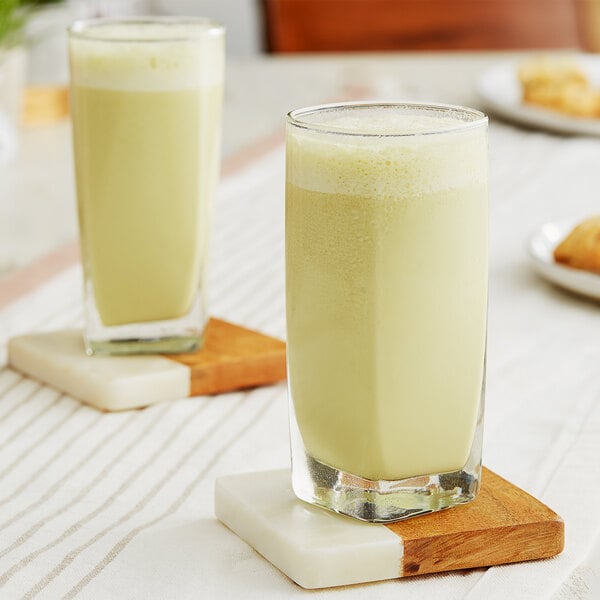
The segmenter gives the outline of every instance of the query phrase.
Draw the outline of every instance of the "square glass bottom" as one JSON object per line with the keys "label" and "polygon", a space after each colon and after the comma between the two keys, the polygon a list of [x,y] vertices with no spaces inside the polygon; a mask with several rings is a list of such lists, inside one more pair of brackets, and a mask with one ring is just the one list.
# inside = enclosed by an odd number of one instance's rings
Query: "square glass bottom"
{"label": "square glass bottom", "polygon": [[199,290],[190,311],[182,317],[175,319],[137,323],[115,326],[107,326],[103,325],[95,304],[90,284],[85,297],[85,319],[84,340],[85,350],[88,355],[98,355],[161,354],[194,352],[202,347],[205,326],[208,321],[202,294]]}
{"label": "square glass bottom", "polygon": [[291,404],[290,409],[291,447],[292,453],[292,487],[297,497],[305,502],[325,508],[334,512],[369,522],[392,522],[438,511],[472,501],[479,491],[481,482],[481,459],[483,424],[483,397],[469,457],[463,468],[453,472],[417,476],[394,481],[383,480],[375,481],[345,472],[317,460],[305,450]]}

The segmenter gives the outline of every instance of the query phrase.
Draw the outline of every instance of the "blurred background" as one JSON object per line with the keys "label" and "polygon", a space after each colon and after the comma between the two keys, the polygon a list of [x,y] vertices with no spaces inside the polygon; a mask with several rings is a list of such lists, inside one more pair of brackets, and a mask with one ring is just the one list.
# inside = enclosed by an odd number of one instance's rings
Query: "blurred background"
{"label": "blurred background", "polygon": [[[414,81],[427,83],[426,67],[414,62],[412,68],[425,69],[416,77],[404,78],[401,63],[395,71],[388,66],[402,55],[444,52],[449,56],[476,51],[551,50],[600,50],[600,0],[0,0],[0,273],[2,258],[11,252],[22,264],[41,251],[33,252],[38,238],[46,233],[33,231],[31,220],[20,225],[14,216],[14,189],[22,199],[46,196],[61,204],[64,215],[75,213],[66,206],[73,198],[70,168],[52,157],[52,147],[63,143],[68,133],[68,69],[66,51],[66,27],[76,18],[148,14],[203,15],[224,23],[227,29],[228,72],[225,104],[224,155],[273,129],[272,115],[280,116],[295,106],[360,95],[362,84],[372,97],[420,99]],[[74,232],[74,216],[66,217],[67,226],[49,214],[56,232],[55,241],[65,239]],[[42,189],[43,173],[63,172],[64,189]],[[382,60],[361,62],[360,57],[378,52]],[[27,231],[28,242],[21,247],[18,230]],[[336,69],[332,69],[324,55],[337,58]],[[285,71],[285,90],[275,84]],[[19,172],[40,186],[25,182]],[[10,252],[5,248],[12,234]],[[19,140],[22,148],[21,157],[17,153]],[[454,101],[451,93],[443,100]],[[61,130],[58,123],[67,123]]]}
{"label": "blurred background", "polygon": [[[422,0],[0,0],[0,131],[4,132],[0,148],[5,161],[14,150],[15,140],[8,130],[23,117],[28,124],[44,123],[67,111],[66,85],[68,78],[65,29],[76,18],[145,14],[206,15],[227,25],[229,57],[244,57],[267,53],[463,50],[482,50],[583,48],[592,51],[600,49],[600,41],[594,25],[600,21],[600,0]],[[25,82],[32,87],[24,98],[22,91]]]}

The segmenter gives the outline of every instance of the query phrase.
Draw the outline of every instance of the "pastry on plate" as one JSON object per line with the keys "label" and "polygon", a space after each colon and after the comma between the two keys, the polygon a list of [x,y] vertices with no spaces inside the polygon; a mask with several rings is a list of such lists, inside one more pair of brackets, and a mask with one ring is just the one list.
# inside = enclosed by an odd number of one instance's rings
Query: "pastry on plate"
{"label": "pastry on plate", "polygon": [[554,257],[557,262],[578,269],[594,272],[600,274],[600,215],[586,220],[576,226],[561,243],[557,245],[554,251]]}
{"label": "pastry on plate", "polygon": [[600,118],[600,91],[594,88],[583,70],[572,59],[541,57],[521,64],[518,73],[525,103],[541,106],[573,116],[592,118]]}

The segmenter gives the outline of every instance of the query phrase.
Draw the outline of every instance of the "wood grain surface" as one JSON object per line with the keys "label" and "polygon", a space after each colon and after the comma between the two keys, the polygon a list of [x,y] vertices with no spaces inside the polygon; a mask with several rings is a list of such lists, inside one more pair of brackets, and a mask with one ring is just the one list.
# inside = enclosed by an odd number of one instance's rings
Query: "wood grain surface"
{"label": "wood grain surface", "polygon": [[550,557],[560,553],[564,545],[564,523],[557,514],[541,502],[514,485],[487,469],[483,467],[482,488],[476,499],[469,504],[417,518],[386,525],[393,532],[401,537],[404,543],[404,556],[401,576],[410,576],[438,572],[503,564]]}
{"label": "wood grain surface", "polygon": [[286,379],[286,351],[284,342],[249,329],[217,319],[211,318],[206,328],[203,349],[194,353],[165,355],[165,357],[185,365],[191,369],[191,395],[217,394],[224,392],[274,383]]}

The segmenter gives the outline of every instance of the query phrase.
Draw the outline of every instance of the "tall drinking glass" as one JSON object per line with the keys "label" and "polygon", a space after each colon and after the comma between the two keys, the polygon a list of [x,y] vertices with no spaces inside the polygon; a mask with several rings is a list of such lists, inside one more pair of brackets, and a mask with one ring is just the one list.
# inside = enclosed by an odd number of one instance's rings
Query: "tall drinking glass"
{"label": "tall drinking glass", "polygon": [[480,486],[486,334],[488,263],[488,182],[487,117],[476,110],[445,105],[350,103],[295,110],[287,118],[286,219],[286,274],[288,369],[291,422],[293,489],[300,499],[362,520],[386,522],[435,511],[473,500]]}
{"label": "tall drinking glass", "polygon": [[152,18],[113,20],[99,19],[74,23],[69,33],[72,115],[80,233],[85,282],[85,342],[88,353],[185,352],[200,346],[205,323],[206,278],[213,198],[219,169],[221,104],[224,73],[224,28],[205,19]]}

